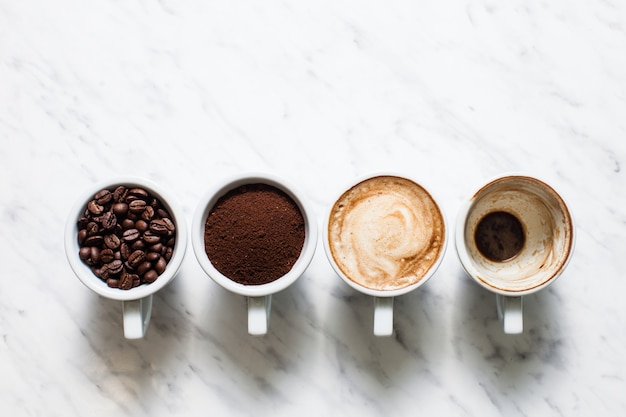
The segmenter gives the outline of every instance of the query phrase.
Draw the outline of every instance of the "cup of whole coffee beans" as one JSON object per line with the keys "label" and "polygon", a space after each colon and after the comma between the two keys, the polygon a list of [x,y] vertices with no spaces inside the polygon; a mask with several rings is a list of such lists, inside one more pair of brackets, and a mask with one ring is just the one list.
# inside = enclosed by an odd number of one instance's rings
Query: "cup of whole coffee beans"
{"label": "cup of whole coffee beans", "polygon": [[81,195],[67,221],[65,233],[65,250],[69,263],[77,277],[89,288],[99,295],[124,302],[124,331],[127,338],[142,338],[149,324],[152,302],[152,295],[168,284],[175,276],[183,260],[187,242],[186,231],[182,211],[172,197],[157,185],[145,179],[133,178],[121,178],[94,185]]}

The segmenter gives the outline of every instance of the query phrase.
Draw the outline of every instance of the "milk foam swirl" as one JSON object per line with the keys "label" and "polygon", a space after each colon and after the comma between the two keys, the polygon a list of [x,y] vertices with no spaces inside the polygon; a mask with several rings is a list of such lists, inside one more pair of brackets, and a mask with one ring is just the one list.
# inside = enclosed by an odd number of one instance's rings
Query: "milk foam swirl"
{"label": "milk foam swirl", "polygon": [[417,184],[407,179],[390,176],[382,176],[368,179],[351,188],[340,197],[331,210],[328,228],[329,244],[334,261],[342,272],[351,280],[367,288],[378,290],[394,290],[417,283],[428,271],[436,261],[442,248],[445,232],[445,227],[442,214],[429,193]]}

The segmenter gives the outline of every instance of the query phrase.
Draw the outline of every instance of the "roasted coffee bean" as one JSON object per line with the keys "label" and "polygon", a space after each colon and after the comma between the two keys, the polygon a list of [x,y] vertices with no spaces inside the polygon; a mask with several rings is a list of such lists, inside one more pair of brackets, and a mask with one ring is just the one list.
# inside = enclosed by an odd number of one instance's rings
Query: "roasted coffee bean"
{"label": "roasted coffee bean", "polygon": [[78,233],[77,238],[79,245],[83,245],[82,244],[85,240],[87,237],[87,230],[85,229],[80,229]]}
{"label": "roasted coffee bean", "polygon": [[141,215],[141,217],[144,221],[148,222],[154,217],[155,213],[154,208],[151,206],[146,206],[145,209]]}
{"label": "roasted coffee bean", "polygon": [[162,243],[158,243],[153,245],[149,247],[149,250],[161,254],[162,250],[163,250],[164,246]]}
{"label": "roasted coffee bean", "polygon": [[89,247],[81,247],[79,251],[79,256],[81,260],[85,261],[89,259],[91,254],[91,248]]}
{"label": "roasted coffee bean", "polygon": [[95,200],[93,200],[88,203],[87,208],[90,213],[94,215],[99,215],[104,211],[104,207],[103,206],[98,204]]}
{"label": "roasted coffee bean", "polygon": [[113,250],[107,248],[100,251],[100,261],[105,264],[111,262],[115,259]]}
{"label": "roasted coffee bean", "polygon": [[136,200],[140,199],[140,198],[134,195],[127,194],[124,201],[128,204],[130,205],[130,203]]}
{"label": "roasted coffee bean", "polygon": [[123,186],[119,186],[114,190],[113,194],[113,198],[115,202],[122,202],[126,196],[127,192],[127,188]]}
{"label": "roasted coffee bean", "polygon": [[112,206],[113,213],[119,216],[123,216],[124,215],[128,212],[129,208],[128,204],[124,203],[117,203]]}
{"label": "roasted coffee bean", "polygon": [[130,248],[127,243],[122,243],[120,246],[120,251],[122,260],[127,260],[130,255],[131,251]]}
{"label": "roasted coffee bean", "polygon": [[161,274],[165,271],[167,263],[167,261],[162,257],[161,256],[154,266],[154,270],[160,275]]}
{"label": "roasted coffee bean", "polygon": [[175,230],[176,229],[174,223],[168,218],[166,217],[162,219],[163,222],[167,228],[168,232],[169,235],[173,234],[173,233]]}
{"label": "roasted coffee bean", "polygon": [[84,246],[101,246],[103,243],[103,237],[100,235],[95,235],[87,237],[83,243]]}
{"label": "roasted coffee bean", "polygon": [[104,241],[105,246],[110,249],[114,250],[118,249],[121,243],[121,242],[118,236],[114,234],[107,234],[109,235],[105,235],[103,239]]}
{"label": "roasted coffee bean", "polygon": [[99,248],[95,246],[92,246],[90,249],[90,258],[93,264],[95,265],[99,263],[100,261],[100,252],[101,252]]}
{"label": "roasted coffee bean", "polygon": [[125,230],[122,237],[124,241],[128,242],[132,242],[136,240],[140,237],[140,232],[136,229],[132,228],[134,229],[131,229]]}
{"label": "roasted coffee bean", "polygon": [[152,245],[156,244],[160,241],[161,237],[158,235],[153,234],[152,232],[148,230],[144,233],[143,238],[143,239],[148,245]]}
{"label": "roasted coffee bean", "polygon": [[106,280],[107,285],[112,288],[119,288],[119,279],[109,278]]}
{"label": "roasted coffee bean", "polygon": [[130,268],[135,269],[142,263],[145,257],[145,252],[144,252],[140,250],[134,250],[136,251],[132,252],[128,259],[127,263]]}
{"label": "roasted coffee bean", "polygon": [[136,250],[142,250],[146,249],[146,244],[143,240],[139,239],[132,243],[131,248],[131,249]]}
{"label": "roasted coffee bean", "polygon": [[152,269],[152,263],[147,261],[143,261],[138,267],[137,265],[136,271],[138,275],[142,275],[144,274],[151,269]]}
{"label": "roasted coffee bean", "polygon": [[133,279],[132,275],[127,272],[123,272],[120,277],[119,282],[119,288],[125,290],[132,288],[133,280]]}
{"label": "roasted coffee bean", "polygon": [[104,265],[106,268],[107,272],[111,275],[115,275],[119,274],[123,271],[124,267],[123,263],[119,260],[113,260],[113,261]]}
{"label": "roasted coffee bean", "polygon": [[116,278],[117,278],[116,274],[113,274],[109,272],[108,267],[106,264],[104,265],[102,265],[100,269],[99,267],[99,275],[96,275],[103,279]]}
{"label": "roasted coffee bean", "polygon": [[155,282],[159,275],[154,269],[150,270],[144,274],[143,278],[145,282],[150,283]]}
{"label": "roasted coffee bean", "polygon": [[167,240],[168,241],[164,244],[169,247],[173,247],[175,243],[175,236],[174,236]]}
{"label": "roasted coffee bean", "polygon": [[155,252],[148,252],[146,255],[146,260],[150,262],[155,262],[159,260],[160,256],[160,254]]}
{"label": "roasted coffee bean", "polygon": [[156,215],[161,218],[165,218],[169,217],[169,213],[164,209],[162,208],[156,208]]}
{"label": "roasted coffee bean", "polygon": [[116,215],[112,212],[107,212],[100,216],[100,221],[102,225],[102,228],[106,230],[110,230],[114,228],[117,224],[117,220]]}
{"label": "roasted coffee bean", "polygon": [[86,227],[89,221],[89,218],[85,216],[84,216],[80,218],[79,218],[77,222],[78,229],[86,229]]}
{"label": "roasted coffee bean", "polygon": [[104,205],[110,202],[113,197],[112,193],[108,190],[104,189],[96,193],[94,200],[100,205]]}
{"label": "roasted coffee bean", "polygon": [[136,223],[132,220],[127,218],[122,221],[122,229],[125,230],[131,229],[134,228],[135,224]]}
{"label": "roasted coffee bean", "polygon": [[113,278],[117,279],[119,277],[109,273],[107,268],[104,264],[99,270],[100,271],[100,275],[96,275],[98,276],[103,280],[108,280],[109,278]]}
{"label": "roasted coffee bean", "polygon": [[164,220],[158,219],[160,220],[152,220],[150,223],[149,228],[151,232],[157,234],[161,235],[165,235],[167,234],[169,230],[167,226],[163,221]]}
{"label": "roasted coffee bean", "polygon": [[144,189],[140,188],[133,188],[129,190],[128,194],[138,198],[140,198],[144,200],[148,198],[149,197],[149,193]]}
{"label": "roasted coffee bean", "polygon": [[136,199],[129,203],[129,209],[131,213],[138,214],[142,213],[145,209],[146,207],[146,203],[145,201],[140,199]]}
{"label": "roasted coffee bean", "polygon": [[97,223],[92,221],[90,222],[88,222],[85,230],[87,231],[88,236],[90,236],[95,235],[99,233],[100,229]]}
{"label": "roasted coffee bean", "polygon": [[142,220],[137,220],[135,223],[135,228],[141,232],[143,233],[147,231],[149,229],[149,225],[146,221]]}
{"label": "roasted coffee bean", "polygon": [[168,262],[170,261],[172,256],[173,256],[173,249],[172,247],[168,247],[164,255],[165,260]]}

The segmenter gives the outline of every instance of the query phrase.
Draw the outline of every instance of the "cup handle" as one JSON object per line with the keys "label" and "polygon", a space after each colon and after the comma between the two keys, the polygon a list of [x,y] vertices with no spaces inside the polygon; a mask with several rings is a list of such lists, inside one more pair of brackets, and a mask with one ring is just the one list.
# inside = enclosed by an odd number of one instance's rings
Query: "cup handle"
{"label": "cup handle", "polygon": [[393,297],[375,297],[374,302],[374,335],[379,336],[391,336],[393,333]]}
{"label": "cup handle", "polygon": [[267,334],[269,324],[272,296],[271,295],[256,297],[248,297],[248,333],[252,335],[263,335]]}
{"label": "cup handle", "polygon": [[523,331],[523,304],[521,296],[516,297],[512,297],[496,294],[498,316],[503,326],[503,329],[506,334],[521,334]]}
{"label": "cup handle", "polygon": [[152,306],[152,295],[137,300],[123,301],[123,312],[124,334],[125,338],[130,339],[138,339],[143,338],[150,323]]}

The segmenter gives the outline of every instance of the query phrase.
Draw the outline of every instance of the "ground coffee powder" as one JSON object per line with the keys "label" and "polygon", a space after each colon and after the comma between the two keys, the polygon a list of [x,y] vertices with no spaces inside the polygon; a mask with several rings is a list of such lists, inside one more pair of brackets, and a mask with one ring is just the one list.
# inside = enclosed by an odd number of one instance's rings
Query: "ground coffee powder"
{"label": "ground coffee powder", "polygon": [[258,285],[271,282],[281,277],[289,272],[299,257],[303,247],[305,235],[303,216],[295,202],[285,192],[266,184],[247,184],[234,189],[219,199],[207,217],[204,237],[206,253],[213,266],[224,275],[236,282],[246,285]]}

